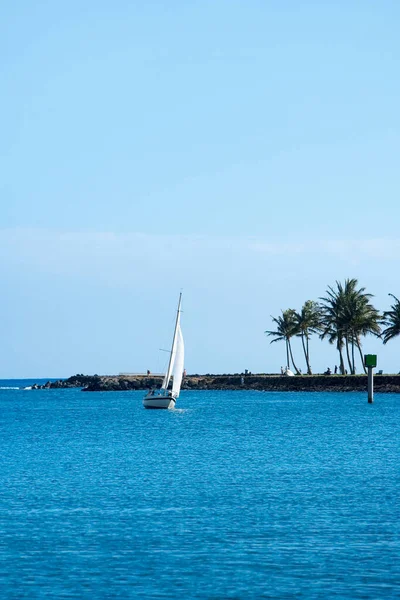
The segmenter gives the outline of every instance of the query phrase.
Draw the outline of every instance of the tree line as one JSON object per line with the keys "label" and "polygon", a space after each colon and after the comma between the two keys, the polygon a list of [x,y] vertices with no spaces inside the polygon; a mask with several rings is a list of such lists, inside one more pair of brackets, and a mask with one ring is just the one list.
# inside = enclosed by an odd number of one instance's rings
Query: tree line
{"label": "tree line", "polygon": [[271,317],[276,329],[264,331],[268,336],[273,337],[271,343],[284,341],[286,348],[286,364],[290,368],[292,364],[296,374],[302,374],[294,360],[291,339],[300,336],[306,364],[307,374],[312,375],[312,370],[310,362],[309,340],[312,335],[318,335],[321,340],[327,339],[330,344],[335,345],[339,355],[339,372],[344,375],[347,371],[355,375],[357,354],[360,358],[362,367],[366,373],[361,341],[364,336],[370,334],[382,339],[383,345],[400,334],[400,300],[392,294],[388,294],[395,300],[389,310],[381,313],[374,307],[371,301],[373,295],[366,292],[364,287],[358,287],[358,279],[346,279],[344,284],[336,280],[336,286],[329,286],[324,297],[320,297],[319,301],[307,300],[299,313],[291,308],[282,311],[281,315],[277,317]]}

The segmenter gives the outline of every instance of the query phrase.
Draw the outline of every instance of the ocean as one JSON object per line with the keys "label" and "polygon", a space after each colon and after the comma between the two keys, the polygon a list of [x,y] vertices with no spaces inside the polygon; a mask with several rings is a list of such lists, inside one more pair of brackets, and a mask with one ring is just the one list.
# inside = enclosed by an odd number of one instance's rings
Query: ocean
{"label": "ocean", "polygon": [[83,393],[79,390],[32,390],[8,389],[33,382],[0,382],[0,598],[144,598],[235,598],[304,598],[308,600],[327,598],[392,598],[400,596],[400,396],[393,394],[376,394],[374,404],[368,405],[366,393],[266,393],[243,391],[183,391],[174,411],[145,411],[141,404],[143,392]]}

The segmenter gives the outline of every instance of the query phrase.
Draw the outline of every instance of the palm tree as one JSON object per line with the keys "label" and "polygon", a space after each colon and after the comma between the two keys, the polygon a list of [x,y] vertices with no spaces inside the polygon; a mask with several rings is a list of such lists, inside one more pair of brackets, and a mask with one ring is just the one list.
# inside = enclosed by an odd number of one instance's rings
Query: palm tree
{"label": "palm tree", "polygon": [[297,334],[301,339],[307,367],[307,374],[311,375],[312,373],[309,356],[309,341],[311,334],[316,333],[320,330],[321,324],[321,313],[320,308],[317,302],[308,299],[303,306],[300,313],[296,313],[295,316],[299,333]]}
{"label": "palm tree", "polygon": [[336,290],[328,286],[327,297],[322,298],[323,328],[321,338],[327,337],[331,343],[336,342],[340,357],[340,371],[344,373],[344,363],[342,350],[345,346],[350,373],[355,374],[355,348],[358,348],[364,372],[365,368],[361,345],[361,337],[370,334],[380,336],[379,314],[370,301],[373,296],[365,292],[365,288],[357,289],[358,279],[346,279],[344,286],[336,280]]}
{"label": "palm tree", "polygon": [[329,343],[333,344],[336,343],[336,347],[339,353],[339,362],[341,374],[345,374],[344,360],[343,357],[344,335],[342,321],[342,317],[344,302],[344,292],[342,284],[336,280],[337,291],[329,285],[325,296],[319,299],[323,301],[320,306],[321,314],[321,330],[320,339],[328,338]]}
{"label": "palm tree", "polygon": [[284,340],[286,345],[287,366],[290,367],[290,358],[297,374],[301,374],[294,362],[292,350],[290,341],[292,337],[298,334],[298,327],[296,317],[296,311],[293,309],[289,309],[282,311],[282,315],[276,318],[271,316],[272,320],[276,325],[276,331],[264,331],[269,336],[276,337],[270,343],[276,342]]}
{"label": "palm tree", "polygon": [[389,293],[389,295],[395,299],[395,303],[391,306],[391,310],[383,312],[383,316],[382,323],[388,326],[382,331],[383,343],[386,344],[390,340],[399,335],[400,335],[400,300],[394,295]]}
{"label": "palm tree", "polygon": [[370,300],[373,296],[370,294],[365,293],[365,288],[356,289],[357,284],[357,280],[347,280],[345,312],[346,345],[351,345],[351,372],[355,374],[355,356],[354,358],[355,347],[358,349],[363,369],[366,374],[366,370],[361,345],[361,337],[370,334],[380,336],[381,329],[379,324],[380,316],[376,308],[371,304]]}

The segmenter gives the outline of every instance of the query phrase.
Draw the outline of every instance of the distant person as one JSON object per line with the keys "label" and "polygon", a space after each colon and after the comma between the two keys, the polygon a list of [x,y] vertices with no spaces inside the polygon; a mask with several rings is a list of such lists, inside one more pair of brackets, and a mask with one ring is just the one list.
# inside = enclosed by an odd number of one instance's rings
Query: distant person
{"label": "distant person", "polygon": [[337,374],[338,369],[337,366],[338,365],[335,365],[334,372],[334,374]]}
{"label": "distant person", "polygon": [[186,369],[184,369],[183,374],[183,378],[187,377],[186,376]]}
{"label": "distant person", "polygon": [[285,375],[284,374],[284,370],[282,366],[281,367],[281,376]]}
{"label": "distant person", "polygon": [[150,376],[150,370],[147,370],[147,376]]}
{"label": "distant person", "polygon": [[330,367],[328,367],[324,374],[327,375],[331,375],[331,371]]}

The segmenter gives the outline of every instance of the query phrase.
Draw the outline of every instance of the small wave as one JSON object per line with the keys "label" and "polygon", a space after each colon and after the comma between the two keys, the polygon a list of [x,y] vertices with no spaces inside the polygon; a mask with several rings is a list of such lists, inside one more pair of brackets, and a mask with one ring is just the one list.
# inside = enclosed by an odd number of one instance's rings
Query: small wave
{"label": "small wave", "polygon": [[15,390],[22,389],[18,387],[4,386],[5,387],[0,387],[0,390]]}

